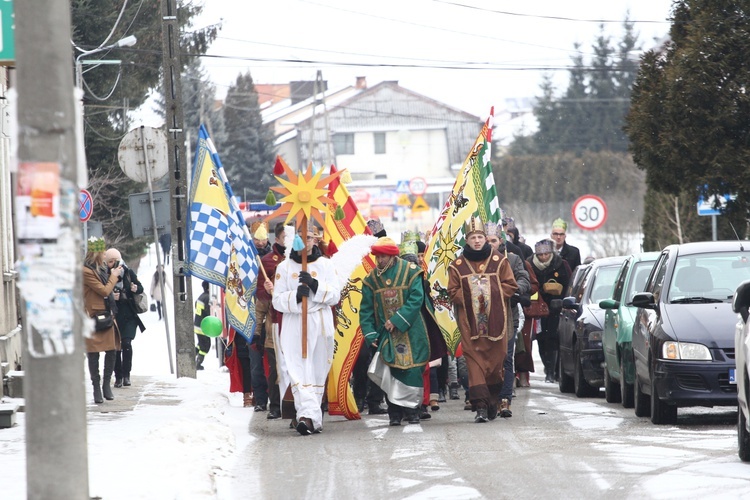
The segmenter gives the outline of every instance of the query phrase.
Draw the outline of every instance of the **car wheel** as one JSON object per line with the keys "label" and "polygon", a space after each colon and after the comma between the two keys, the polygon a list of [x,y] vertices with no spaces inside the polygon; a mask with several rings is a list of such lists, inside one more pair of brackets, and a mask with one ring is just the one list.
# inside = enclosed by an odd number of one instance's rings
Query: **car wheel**
{"label": "car wheel", "polygon": [[646,417],[650,415],[650,400],[648,396],[642,393],[638,376],[636,370],[636,375],[633,386],[634,394],[634,407],[635,415],[639,417]]}
{"label": "car wheel", "polygon": [[558,387],[561,393],[570,393],[574,392],[574,382],[573,378],[565,373],[562,360],[562,355],[558,355],[559,375]]}
{"label": "car wheel", "polygon": [[634,405],[634,390],[633,385],[627,383],[625,378],[625,374],[624,353],[620,358],[620,370],[619,377],[620,385],[619,383],[621,401],[624,408],[632,408]]}
{"label": "car wheel", "polygon": [[604,372],[604,377],[605,399],[608,403],[619,403],[621,400],[621,394],[619,385],[617,382],[613,381],[609,373],[609,368],[605,365]]}
{"label": "car wheel", "polygon": [[598,388],[591,386],[585,379],[581,362],[581,358],[577,349],[574,360],[574,383],[575,395],[580,398],[585,397],[591,397],[598,394]]}
{"label": "car wheel", "polygon": [[744,462],[750,462],[750,433],[747,429],[747,420],[741,407],[738,407],[738,454],[740,459]]}
{"label": "car wheel", "polygon": [[677,420],[677,406],[669,404],[659,398],[652,375],[650,380],[651,386],[651,395],[650,399],[651,409],[651,422],[657,425],[674,424]]}

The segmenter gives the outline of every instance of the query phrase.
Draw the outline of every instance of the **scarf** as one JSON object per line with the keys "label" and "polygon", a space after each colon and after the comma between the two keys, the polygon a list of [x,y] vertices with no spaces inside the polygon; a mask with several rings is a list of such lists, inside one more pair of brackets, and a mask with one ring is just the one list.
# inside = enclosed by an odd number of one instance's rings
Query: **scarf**
{"label": "scarf", "polygon": [[[317,245],[312,248],[312,252],[307,257],[307,262],[310,263],[315,261],[323,255]],[[292,260],[300,264],[302,263],[301,255],[296,250],[292,250],[290,257]]]}
{"label": "scarf", "polygon": [[464,246],[463,252],[463,256],[468,260],[474,262],[480,262],[487,259],[490,255],[492,251],[492,247],[489,243],[485,243],[481,249],[477,250],[473,250],[468,244]]}
{"label": "scarf", "polygon": [[541,271],[549,267],[552,263],[554,259],[552,256],[547,262],[541,262],[538,258],[536,254],[534,254],[533,257],[533,265],[538,269]]}

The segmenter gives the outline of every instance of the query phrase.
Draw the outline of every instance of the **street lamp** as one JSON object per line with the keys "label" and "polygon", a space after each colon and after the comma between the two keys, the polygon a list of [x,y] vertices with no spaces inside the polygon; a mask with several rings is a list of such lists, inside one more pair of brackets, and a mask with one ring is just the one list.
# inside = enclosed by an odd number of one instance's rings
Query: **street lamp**
{"label": "street lamp", "polygon": [[[81,59],[82,57],[91,55],[108,50],[117,48],[134,46],[137,42],[137,38],[133,35],[126,36],[114,44],[101,47],[87,51],[83,51],[80,55],[76,57],[76,87],[82,89],[83,71],[82,70],[83,61]],[[92,63],[96,64],[115,63],[119,65],[120,61],[95,61]]]}
{"label": "street lamp", "polygon": [[[76,57],[75,64],[76,88],[76,98],[79,99],[81,104],[76,117],[78,136],[76,143],[77,167],[77,178],[81,187],[86,186],[88,183],[84,136],[84,111],[83,72],[82,67],[84,63],[101,64],[120,64],[121,60],[102,60],[84,61],[80,58],[112,49],[136,45],[137,39],[134,35],[130,35],[121,39],[116,43],[87,51],[82,51],[82,53]],[[83,242],[85,251],[88,234],[88,222],[83,222]]]}

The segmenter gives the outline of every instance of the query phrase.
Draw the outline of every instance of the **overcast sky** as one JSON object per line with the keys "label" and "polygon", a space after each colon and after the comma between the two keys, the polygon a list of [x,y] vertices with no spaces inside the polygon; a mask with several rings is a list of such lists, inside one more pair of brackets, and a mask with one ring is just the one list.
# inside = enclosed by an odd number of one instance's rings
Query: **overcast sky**
{"label": "overcast sky", "polygon": [[209,0],[196,28],[223,20],[223,29],[204,60],[221,98],[240,72],[250,71],[255,83],[287,83],[292,80],[314,80],[318,69],[331,87],[353,84],[357,76],[365,76],[370,86],[384,80],[398,80],[402,86],[484,118],[492,105],[502,109],[506,98],[538,96],[543,68],[549,68],[559,89],[565,87],[574,43],[581,43],[586,62],[590,61],[591,47],[602,25],[615,44],[622,36],[622,21],[629,12],[644,48],[649,48],[668,32],[671,0],[576,0],[569,2],[554,0],[535,0],[531,2],[486,0],[281,0],[258,2],[241,0]]}

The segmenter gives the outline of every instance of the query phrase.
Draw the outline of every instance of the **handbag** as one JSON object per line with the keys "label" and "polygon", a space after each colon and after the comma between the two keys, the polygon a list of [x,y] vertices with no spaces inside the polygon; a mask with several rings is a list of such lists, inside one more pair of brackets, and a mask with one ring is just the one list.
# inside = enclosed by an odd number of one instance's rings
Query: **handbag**
{"label": "handbag", "polygon": [[95,311],[92,317],[95,322],[95,331],[100,332],[108,330],[113,327],[113,318],[112,314],[110,310],[104,310],[102,311]]}
{"label": "handbag", "polygon": [[544,283],[542,288],[544,293],[552,295],[561,295],[563,290],[563,285],[559,283],[556,280],[552,279]]}
{"label": "handbag", "polygon": [[145,313],[145,312],[149,311],[149,305],[148,298],[145,293],[134,294],[134,303],[135,311],[139,314]]}
{"label": "handbag", "polygon": [[156,305],[155,303],[151,303],[149,308],[151,312],[155,312],[156,310]]}
{"label": "handbag", "polygon": [[547,317],[550,312],[547,304],[544,300],[539,297],[538,293],[533,296],[538,297],[534,300],[531,300],[531,304],[529,306],[523,307],[524,315],[530,318],[538,318]]}

